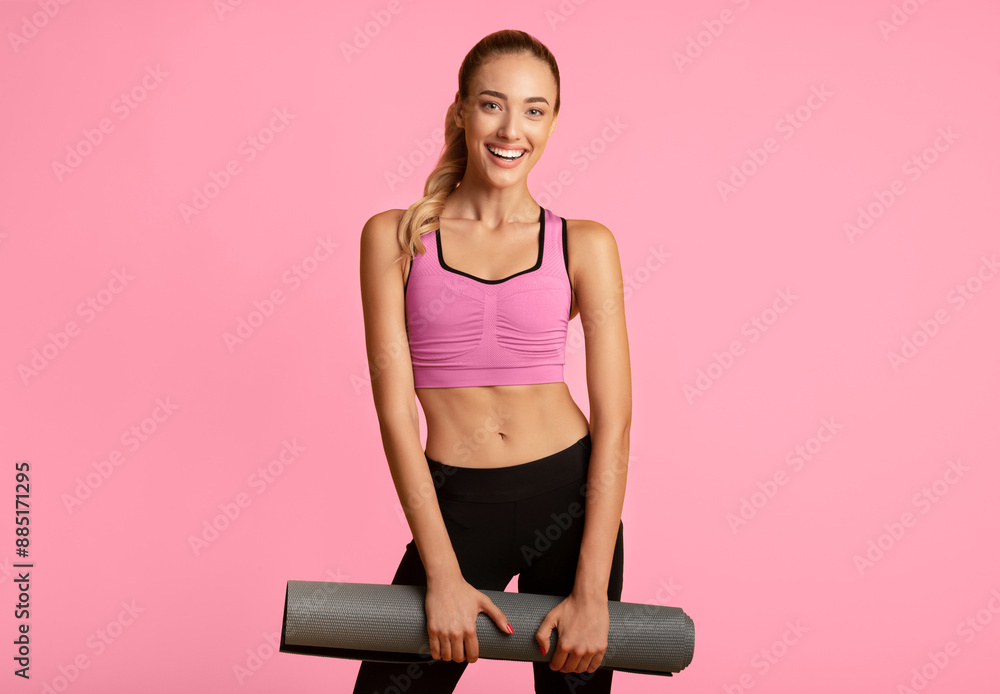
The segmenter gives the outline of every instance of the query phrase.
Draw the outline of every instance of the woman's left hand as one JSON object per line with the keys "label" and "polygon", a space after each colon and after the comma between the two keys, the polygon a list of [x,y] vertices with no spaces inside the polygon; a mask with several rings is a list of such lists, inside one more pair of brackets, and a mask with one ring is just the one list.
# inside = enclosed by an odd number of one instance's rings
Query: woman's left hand
{"label": "woman's left hand", "polygon": [[536,633],[536,639],[544,655],[549,646],[552,628],[558,628],[557,646],[550,662],[550,669],[566,673],[594,672],[601,665],[607,646],[610,622],[607,597],[585,597],[572,593],[547,614]]}

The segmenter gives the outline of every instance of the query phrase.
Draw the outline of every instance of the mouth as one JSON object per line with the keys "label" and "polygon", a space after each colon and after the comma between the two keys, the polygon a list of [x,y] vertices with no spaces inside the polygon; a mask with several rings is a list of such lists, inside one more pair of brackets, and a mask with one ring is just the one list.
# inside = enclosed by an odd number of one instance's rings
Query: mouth
{"label": "mouth", "polygon": [[486,145],[487,150],[491,153],[492,156],[503,161],[512,162],[517,160],[524,156],[527,150],[519,149],[511,150],[499,148],[490,145]]}

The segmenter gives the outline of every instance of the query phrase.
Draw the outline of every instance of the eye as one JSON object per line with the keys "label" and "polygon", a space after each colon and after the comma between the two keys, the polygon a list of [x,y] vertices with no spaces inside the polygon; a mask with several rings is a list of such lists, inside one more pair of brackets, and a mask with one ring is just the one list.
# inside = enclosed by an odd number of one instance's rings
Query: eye
{"label": "eye", "polygon": [[544,114],[544,112],[539,109],[535,108],[531,109],[530,110],[530,111],[534,111],[538,116],[543,116]]}
{"label": "eye", "polygon": [[491,106],[491,105],[499,107],[495,102],[484,102],[483,105],[485,107]]}

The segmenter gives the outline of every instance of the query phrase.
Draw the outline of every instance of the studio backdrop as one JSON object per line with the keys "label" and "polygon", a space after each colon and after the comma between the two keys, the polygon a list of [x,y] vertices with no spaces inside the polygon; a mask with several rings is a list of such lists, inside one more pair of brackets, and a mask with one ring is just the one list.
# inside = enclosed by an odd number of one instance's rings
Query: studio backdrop
{"label": "studio backdrop", "polygon": [[[5,515],[0,554],[2,692],[350,691],[359,663],[277,652],[287,580],[388,584],[410,535],[389,474],[373,403],[360,297],[359,234],[372,214],[413,204],[436,161],[462,58],[481,37],[503,28],[523,29],[547,45],[559,61],[562,92],[558,126],[527,183],[536,201],[562,218],[596,220],[613,232],[621,257],[633,382],[633,412],[626,497],[624,602],[681,607],[698,627],[691,666],[670,679],[619,671],[614,691],[693,693],[978,692],[993,687],[1000,634],[1000,563],[996,547],[1000,441],[1000,240],[998,236],[1000,9],[994,2],[727,0],[680,2],[369,0],[363,2],[188,0],[165,2],[36,0],[1,2],[3,107],[0,134],[0,449]],[[483,660],[467,668],[458,692],[531,692],[527,663]],[[571,321],[564,373],[573,397],[589,417],[583,329]]]}

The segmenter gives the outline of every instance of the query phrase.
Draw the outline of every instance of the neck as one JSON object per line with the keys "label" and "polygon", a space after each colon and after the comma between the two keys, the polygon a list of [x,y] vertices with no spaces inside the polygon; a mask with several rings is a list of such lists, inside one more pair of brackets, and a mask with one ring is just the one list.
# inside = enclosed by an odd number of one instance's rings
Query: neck
{"label": "neck", "polygon": [[508,187],[499,188],[475,176],[468,169],[460,185],[449,196],[446,201],[446,206],[441,216],[446,217],[474,220],[487,229],[495,229],[507,223],[529,223],[537,221],[539,204],[532,198],[525,181]]}

